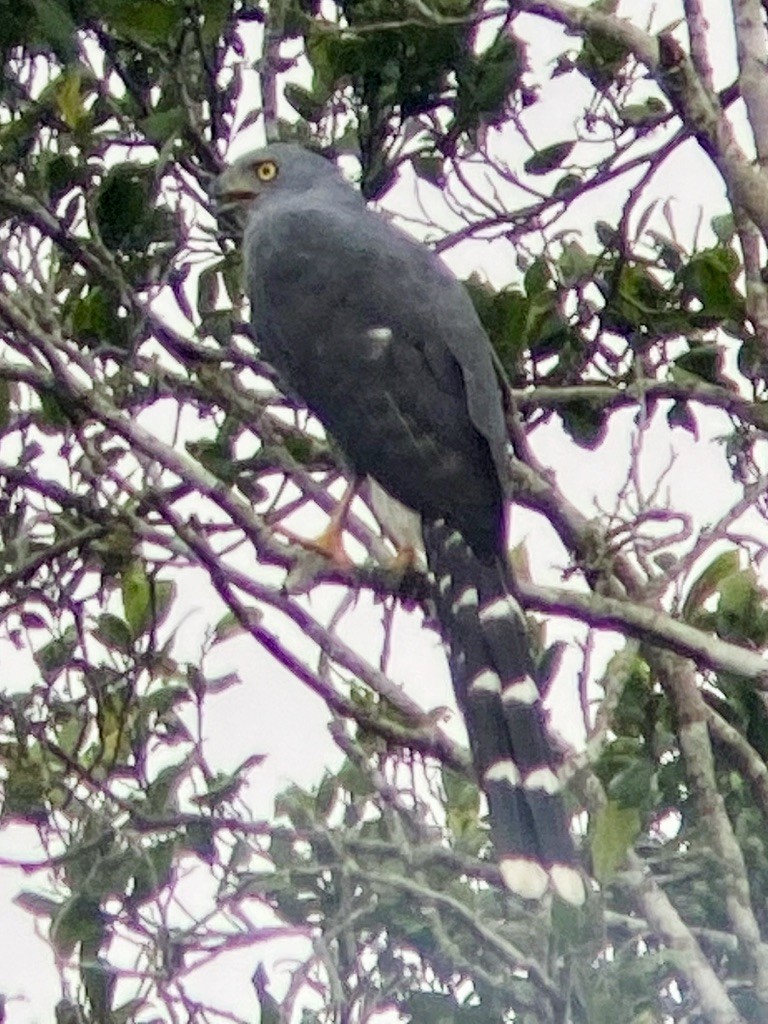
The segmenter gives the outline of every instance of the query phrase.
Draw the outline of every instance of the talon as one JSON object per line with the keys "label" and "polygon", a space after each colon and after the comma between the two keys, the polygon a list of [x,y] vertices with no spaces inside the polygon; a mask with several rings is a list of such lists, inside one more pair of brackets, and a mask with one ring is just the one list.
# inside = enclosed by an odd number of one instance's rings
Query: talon
{"label": "talon", "polygon": [[340,568],[349,570],[354,564],[344,546],[343,538],[346,516],[358,489],[357,481],[349,483],[343,495],[330,517],[328,525],[316,538],[307,539],[299,536],[287,528],[279,524],[275,526],[275,530],[292,542],[327,559]]}

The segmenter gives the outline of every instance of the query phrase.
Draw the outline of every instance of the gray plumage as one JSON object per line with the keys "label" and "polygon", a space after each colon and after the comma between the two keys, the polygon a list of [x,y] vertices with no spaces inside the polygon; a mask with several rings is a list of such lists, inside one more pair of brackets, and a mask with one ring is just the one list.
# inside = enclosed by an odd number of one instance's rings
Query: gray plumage
{"label": "gray plumage", "polygon": [[[491,557],[502,550],[502,478],[506,435],[488,343],[466,292],[427,248],[397,230],[386,230],[387,246],[382,246],[382,228],[389,228],[379,215],[367,209],[360,194],[349,187],[331,163],[298,147],[282,145],[262,152],[279,154],[280,170],[273,190],[264,189],[246,225],[244,241],[253,323],[262,351],[292,387],[329,427],[358,471],[395,481],[392,492],[425,515],[438,515],[450,505],[452,519],[481,557]],[[380,429],[374,434],[362,426],[374,418]],[[457,472],[466,483],[460,494],[454,489]],[[354,352],[355,379],[339,370],[351,366]]]}
{"label": "gray plumage", "polygon": [[218,181],[222,205],[242,204],[248,210],[243,241],[248,292],[257,342],[288,388],[300,397],[334,435],[357,474],[369,474],[389,492],[422,515],[428,564],[436,577],[437,613],[449,650],[454,687],[467,722],[478,773],[489,797],[493,834],[506,882],[524,896],[542,895],[549,878],[563,897],[579,903],[583,893],[549,750],[540,703],[531,694],[533,670],[522,615],[509,594],[504,517],[507,439],[501,396],[488,339],[465,290],[427,247],[409,237],[366,206],[361,197],[324,158],[291,144],[276,144],[237,160]]}

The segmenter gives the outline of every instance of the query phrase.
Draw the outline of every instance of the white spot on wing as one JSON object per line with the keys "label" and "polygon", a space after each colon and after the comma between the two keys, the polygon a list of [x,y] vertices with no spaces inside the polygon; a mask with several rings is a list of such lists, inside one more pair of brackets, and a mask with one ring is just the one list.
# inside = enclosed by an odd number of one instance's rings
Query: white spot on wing
{"label": "white spot on wing", "polygon": [[522,609],[518,602],[510,595],[504,595],[504,596],[496,598],[486,604],[480,611],[480,616],[483,621],[488,621],[494,619],[503,619],[517,616],[522,619],[523,615]]}
{"label": "white spot on wing", "polygon": [[461,534],[457,531],[453,531],[446,540],[446,547],[465,546],[465,541]]}
{"label": "white spot on wing", "polygon": [[503,857],[500,861],[499,866],[504,884],[513,892],[525,899],[540,899],[547,890],[548,882],[548,875],[542,866],[535,861],[522,857]]}
{"label": "white spot on wing", "polygon": [[504,703],[516,703],[531,706],[536,703],[539,698],[539,691],[534,681],[528,675],[522,679],[504,686],[501,693],[501,698]]}
{"label": "white spot on wing", "polygon": [[501,688],[499,676],[493,671],[489,669],[484,669],[473,678],[469,688],[470,692],[485,692],[493,694],[498,694]]}
{"label": "white spot on wing", "polygon": [[473,587],[466,587],[455,601],[453,605],[453,610],[456,612],[462,608],[476,606],[478,602],[478,595],[477,590]]}
{"label": "white spot on wing", "polygon": [[523,780],[523,784],[526,789],[533,790],[540,790],[550,795],[560,792],[561,788],[559,780],[553,771],[547,767],[543,767],[532,770]]}
{"label": "white spot on wing", "polygon": [[448,574],[440,579],[439,586],[440,593],[444,595],[450,587],[452,582],[452,578],[450,574]]}
{"label": "white spot on wing", "polygon": [[482,621],[487,622],[496,619],[506,619],[513,613],[513,609],[510,604],[509,600],[505,597],[500,597],[489,602],[481,608],[479,614]]}
{"label": "white spot on wing", "polygon": [[379,326],[368,329],[366,333],[369,339],[378,343],[389,343],[393,338],[393,332],[389,327],[383,326]]}
{"label": "white spot on wing", "polygon": [[512,786],[518,786],[520,782],[520,774],[516,764],[510,759],[503,759],[495,762],[484,772],[483,779],[483,783],[498,782],[505,782]]}
{"label": "white spot on wing", "polygon": [[583,879],[579,871],[574,867],[564,864],[555,864],[551,868],[549,873],[553,889],[561,899],[573,905],[579,906],[583,904],[586,898],[586,892]]}

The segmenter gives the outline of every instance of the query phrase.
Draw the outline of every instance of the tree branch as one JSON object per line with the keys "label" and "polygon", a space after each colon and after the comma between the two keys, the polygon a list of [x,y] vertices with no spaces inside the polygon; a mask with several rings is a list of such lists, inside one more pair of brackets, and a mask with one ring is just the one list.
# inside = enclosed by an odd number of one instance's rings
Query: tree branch
{"label": "tree branch", "polygon": [[761,689],[768,689],[768,661],[759,653],[727,642],[688,625],[657,609],[596,594],[585,594],[558,588],[541,586],[519,581],[518,587],[526,606],[535,610],[564,615],[595,627],[608,629],[615,628],[648,643],[662,646],[691,659],[699,666],[738,675],[753,682]]}

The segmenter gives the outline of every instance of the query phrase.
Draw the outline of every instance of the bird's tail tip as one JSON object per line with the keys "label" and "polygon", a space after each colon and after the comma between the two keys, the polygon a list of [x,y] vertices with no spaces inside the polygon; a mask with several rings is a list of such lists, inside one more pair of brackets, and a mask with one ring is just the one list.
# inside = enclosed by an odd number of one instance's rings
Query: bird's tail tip
{"label": "bird's tail tip", "polygon": [[499,866],[503,882],[508,889],[520,898],[528,900],[540,900],[549,889],[565,902],[575,906],[582,906],[586,899],[586,888],[583,876],[579,869],[571,865],[563,863],[555,863],[547,870],[537,859],[521,856],[505,856],[500,859]]}

